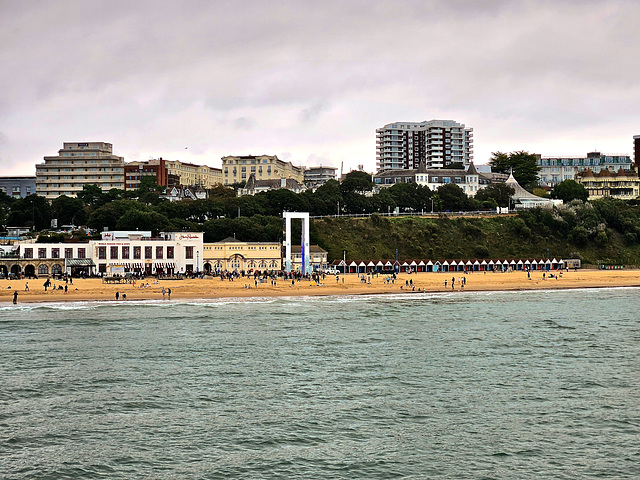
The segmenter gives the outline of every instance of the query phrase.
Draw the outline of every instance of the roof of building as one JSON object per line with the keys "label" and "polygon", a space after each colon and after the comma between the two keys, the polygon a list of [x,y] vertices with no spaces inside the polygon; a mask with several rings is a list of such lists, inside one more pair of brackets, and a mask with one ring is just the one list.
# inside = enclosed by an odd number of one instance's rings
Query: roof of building
{"label": "roof of building", "polygon": [[517,181],[514,177],[512,171],[508,178],[505,182],[506,185],[512,187],[514,190],[514,194],[510,197],[515,200],[537,200],[543,202],[551,202],[551,200],[541,197],[535,195],[529,192],[519,185]]}
{"label": "roof of building", "polygon": [[[309,252],[312,253],[328,253],[328,252],[317,245],[310,245],[309,248]],[[302,245],[292,245],[291,248],[292,253],[301,253],[302,249]]]}

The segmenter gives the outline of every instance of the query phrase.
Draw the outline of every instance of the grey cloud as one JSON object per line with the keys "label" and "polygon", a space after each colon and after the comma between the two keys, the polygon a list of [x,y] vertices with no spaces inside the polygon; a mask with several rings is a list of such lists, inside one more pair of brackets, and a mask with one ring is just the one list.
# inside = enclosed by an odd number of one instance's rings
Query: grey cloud
{"label": "grey cloud", "polygon": [[[604,139],[612,136],[621,117],[632,129],[640,117],[639,68],[634,61],[640,35],[635,24],[640,5],[628,0],[501,1],[451,0],[444,2],[424,0],[390,2],[350,1],[194,1],[182,2],[141,0],[136,2],[84,0],[24,3],[10,0],[0,3],[0,63],[12,74],[0,76],[0,128],[7,138],[0,146],[0,157],[24,159],[23,170],[33,172],[33,159],[52,153],[72,137],[92,135],[113,143],[115,149],[132,157],[149,152],[180,155],[185,144],[195,145],[190,161],[205,161],[246,148],[290,152],[292,158],[308,158],[320,150],[336,164],[343,161],[373,169],[375,161],[375,128],[392,121],[449,118],[471,125],[476,131],[476,158],[485,156],[499,139],[493,131],[499,123],[505,145],[522,132],[530,132],[530,144],[548,136],[559,139],[566,130],[579,140],[581,131],[589,143],[593,125],[598,125]],[[491,138],[492,146],[482,144]]]}

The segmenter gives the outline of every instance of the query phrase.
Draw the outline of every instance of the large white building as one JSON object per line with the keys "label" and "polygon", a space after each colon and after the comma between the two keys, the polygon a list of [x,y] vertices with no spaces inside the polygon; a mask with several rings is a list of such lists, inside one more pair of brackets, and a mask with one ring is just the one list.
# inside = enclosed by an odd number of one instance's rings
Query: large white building
{"label": "large white building", "polygon": [[57,156],[44,156],[44,163],[36,165],[36,194],[53,200],[61,195],[74,196],[83,189],[84,185],[97,184],[105,191],[115,188],[124,190],[124,158],[113,155],[112,144],[101,142],[65,142],[59,151]]}
{"label": "large white building", "polygon": [[452,163],[462,163],[466,168],[473,159],[473,129],[452,120],[432,120],[417,123],[413,122],[397,122],[388,124],[376,130],[376,162],[378,171],[393,169],[417,169],[421,161],[429,168],[445,168]]}
{"label": "large white building", "polygon": [[419,185],[428,187],[430,190],[435,191],[441,186],[451,183],[459,186],[467,196],[474,197],[479,189],[483,188],[491,182],[485,175],[479,174],[472,162],[467,170],[453,169],[427,169],[422,162],[417,169],[390,169],[378,172],[373,177],[373,181],[376,188],[389,187],[395,184],[402,183],[415,183]]}
{"label": "large white building", "polygon": [[80,269],[88,274],[99,272],[107,274],[116,271],[150,275],[155,274],[185,274],[202,271],[204,253],[202,232],[175,232],[163,233],[156,237],[152,237],[150,232],[103,232],[102,239],[77,244],[57,243],[41,243],[21,242],[17,244],[20,248],[19,258],[24,264],[24,270],[20,273],[43,275],[66,273],[76,274]]}

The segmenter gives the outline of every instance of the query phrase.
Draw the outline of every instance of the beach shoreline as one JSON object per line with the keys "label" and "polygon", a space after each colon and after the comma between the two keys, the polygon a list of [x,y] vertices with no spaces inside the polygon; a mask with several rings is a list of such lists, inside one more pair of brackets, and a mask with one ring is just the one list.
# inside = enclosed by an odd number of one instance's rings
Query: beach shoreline
{"label": "beach shoreline", "polygon": [[[60,302],[108,301],[121,303],[129,301],[160,300],[201,300],[224,298],[258,298],[304,296],[336,296],[417,293],[550,290],[620,287],[640,287],[640,270],[580,270],[563,272],[561,277],[555,272],[533,271],[530,279],[524,271],[499,273],[489,272],[476,272],[466,275],[461,272],[399,273],[394,283],[387,282],[388,275],[366,276],[363,283],[360,274],[339,275],[336,282],[336,275],[327,275],[318,285],[308,280],[297,281],[292,285],[291,280],[278,279],[274,286],[269,279],[266,283],[256,283],[253,277],[240,277],[232,281],[213,278],[158,281],[153,277],[131,284],[104,284],[101,279],[73,279],[73,284],[67,284],[67,293],[64,292],[65,281],[51,281],[56,288],[62,286],[62,290],[48,288],[45,293],[43,284],[46,279],[0,280],[0,304],[12,303],[14,292],[18,291],[17,304]],[[549,278],[548,273],[552,273],[555,277]],[[26,282],[30,290],[25,291]],[[167,297],[171,288],[171,299]],[[462,278],[467,282],[462,286]],[[453,290],[450,284],[453,278]]]}

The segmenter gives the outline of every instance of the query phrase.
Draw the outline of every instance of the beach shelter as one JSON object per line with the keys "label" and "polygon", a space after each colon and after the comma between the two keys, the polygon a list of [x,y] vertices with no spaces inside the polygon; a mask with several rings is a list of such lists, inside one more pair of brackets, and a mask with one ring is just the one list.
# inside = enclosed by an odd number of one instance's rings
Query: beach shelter
{"label": "beach shelter", "polygon": [[544,267],[548,272],[551,268],[551,264],[552,266],[551,260],[547,259],[544,263]]}
{"label": "beach shelter", "polygon": [[418,263],[417,267],[417,271],[420,272],[425,272],[426,270],[426,265],[424,261],[422,260]]}
{"label": "beach shelter", "polygon": [[487,269],[493,271],[495,267],[495,263],[491,258],[487,264]]}
{"label": "beach shelter", "polygon": [[376,271],[378,272],[382,272],[380,271],[384,270],[384,264],[383,262],[379,260],[376,264]]}
{"label": "beach shelter", "polygon": [[418,265],[416,261],[414,260],[413,259],[409,265],[409,266],[411,269],[411,271],[415,272],[417,271],[417,267]]}
{"label": "beach shelter", "polygon": [[409,263],[408,265],[407,261],[404,261],[400,266],[400,271],[404,272],[408,271]]}
{"label": "beach shelter", "polygon": [[445,260],[441,265],[442,265],[442,271],[447,272],[450,270],[450,265],[449,261]]}
{"label": "beach shelter", "polygon": [[358,268],[357,272],[360,273],[366,273],[367,264],[363,261],[360,261],[358,264]]}
{"label": "beach shelter", "polygon": [[425,271],[429,272],[433,272],[434,270],[434,265],[432,261],[430,260],[426,263],[425,267]]}
{"label": "beach shelter", "polygon": [[432,269],[433,272],[437,272],[444,271],[441,262],[438,260],[433,264]]}
{"label": "beach shelter", "polygon": [[375,269],[376,264],[372,261],[369,261],[367,264],[367,272],[373,272]]}
{"label": "beach shelter", "polygon": [[349,263],[348,268],[348,272],[351,273],[357,273],[358,271],[358,263],[354,261],[353,261]]}
{"label": "beach shelter", "polygon": [[468,260],[464,265],[465,267],[465,271],[468,271],[473,270],[473,262],[470,261],[472,260]]}
{"label": "beach shelter", "polygon": [[524,263],[520,258],[516,264],[516,269],[518,270],[522,270],[523,268]]}
{"label": "beach shelter", "polygon": [[499,271],[503,271],[502,261],[500,261],[499,259],[495,261],[495,269]]}
{"label": "beach shelter", "polygon": [[384,269],[388,271],[392,271],[394,270],[394,266],[392,262],[389,260],[387,261],[386,261],[384,265]]}
{"label": "beach shelter", "polygon": [[527,270],[531,268],[531,262],[528,258],[526,261],[525,259],[524,266],[526,270],[527,268]]}
{"label": "beach shelter", "polygon": [[476,259],[473,264],[473,270],[476,271],[480,271],[481,269],[481,263]]}
{"label": "beach shelter", "polygon": [[517,264],[515,260],[513,258],[509,263],[510,268],[514,271],[517,269]]}
{"label": "beach shelter", "polygon": [[540,267],[538,267],[538,263],[536,259],[533,259],[530,264],[532,270],[536,270]]}
{"label": "beach shelter", "polygon": [[479,270],[484,271],[486,271],[488,266],[487,261],[483,259],[483,261],[481,262]]}

